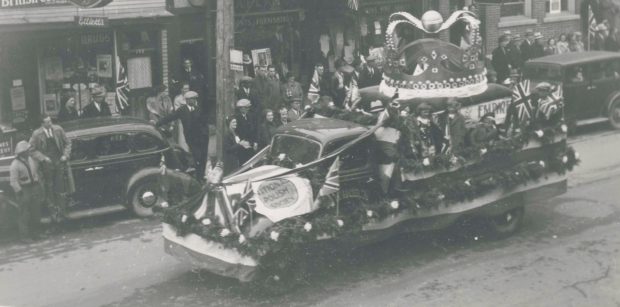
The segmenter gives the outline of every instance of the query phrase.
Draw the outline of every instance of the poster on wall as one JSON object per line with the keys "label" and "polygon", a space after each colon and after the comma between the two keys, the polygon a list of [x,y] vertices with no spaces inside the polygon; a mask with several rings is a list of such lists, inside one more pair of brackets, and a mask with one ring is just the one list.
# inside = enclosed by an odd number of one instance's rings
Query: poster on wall
{"label": "poster on wall", "polygon": [[108,54],[100,54],[96,56],[97,66],[97,76],[101,78],[112,78],[113,76],[112,63],[112,55]]}
{"label": "poster on wall", "polygon": [[56,81],[63,80],[64,76],[64,72],[61,57],[48,57],[44,59],[44,63],[45,79],[51,81]]}
{"label": "poster on wall", "polygon": [[152,72],[151,61],[150,57],[146,56],[147,57],[139,57],[131,58],[127,60],[127,66],[128,82],[131,89],[136,89],[152,87]]}
{"label": "poster on wall", "polygon": [[[15,86],[10,89],[10,93],[12,109],[13,113],[13,123],[21,123],[25,121],[27,115],[26,106],[25,91],[23,86]],[[22,84],[21,80],[13,80],[13,84]]]}
{"label": "poster on wall", "polygon": [[43,100],[44,112],[52,116],[56,116],[59,112],[59,108],[57,99],[57,95],[52,93],[53,94],[44,94],[43,96]]}
{"label": "poster on wall", "polygon": [[262,49],[258,49],[252,50],[252,57],[255,68],[257,66],[261,67],[262,66],[267,66],[272,65],[272,63],[271,52],[269,48],[266,48]]}

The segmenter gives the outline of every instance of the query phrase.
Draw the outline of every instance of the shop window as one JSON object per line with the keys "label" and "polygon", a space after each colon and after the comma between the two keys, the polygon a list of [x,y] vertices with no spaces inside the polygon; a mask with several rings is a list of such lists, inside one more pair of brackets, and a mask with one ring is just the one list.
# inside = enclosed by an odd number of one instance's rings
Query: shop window
{"label": "shop window", "polygon": [[122,62],[126,66],[128,82],[131,89],[141,89],[153,87],[161,71],[156,70],[157,67],[153,64],[159,56],[159,50],[160,30],[131,30],[129,31],[120,31],[117,33],[120,48],[119,53],[121,54]]}
{"label": "shop window", "polygon": [[94,140],[94,144],[96,149],[96,155],[99,157],[115,156],[116,155],[126,154],[130,152],[129,139],[128,135],[124,134],[115,134],[113,135],[107,135],[99,137]]}
{"label": "shop window", "polygon": [[113,66],[113,35],[111,31],[104,31],[100,32],[85,32],[63,37],[51,37],[44,45],[39,54],[39,78],[41,82],[41,111],[56,117],[69,98],[73,97],[76,101],[75,106],[80,113],[90,102],[90,89],[98,84],[104,86],[107,90],[109,95],[114,95],[115,84]]}
{"label": "shop window", "polygon": [[529,14],[528,6],[531,5],[531,0],[510,0],[502,2],[500,9],[500,16],[503,17],[528,16]]}
{"label": "shop window", "polygon": [[135,151],[140,153],[145,152],[153,151],[158,149],[161,145],[161,141],[156,137],[152,135],[144,133],[140,133],[135,135],[133,141],[133,146]]}
{"label": "shop window", "polygon": [[569,11],[569,0],[548,0],[545,2],[546,8],[546,12],[549,14],[556,14]]}

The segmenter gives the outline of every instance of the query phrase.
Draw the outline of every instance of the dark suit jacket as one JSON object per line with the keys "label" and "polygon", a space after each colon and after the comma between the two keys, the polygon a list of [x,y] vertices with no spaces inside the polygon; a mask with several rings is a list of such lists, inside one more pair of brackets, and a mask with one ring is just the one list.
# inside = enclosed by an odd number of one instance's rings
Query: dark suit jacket
{"label": "dark suit jacket", "polygon": [[184,135],[187,143],[191,146],[195,145],[198,146],[208,144],[209,138],[209,127],[206,114],[199,108],[194,109],[196,110],[190,112],[188,105],[182,105],[179,109],[160,119],[156,124],[158,127],[179,119],[182,122]]}
{"label": "dark suit jacket", "polygon": [[457,114],[453,119],[449,121],[449,117],[446,111],[439,118],[439,126],[442,132],[445,139],[447,129],[449,124],[450,137],[448,141],[452,152],[457,154],[464,148],[467,131],[465,124],[465,118],[461,114]]}
{"label": "dark suit jacket", "polygon": [[493,67],[497,74],[497,83],[501,83],[510,76],[510,68],[509,66],[511,62],[508,52],[508,50],[503,51],[501,47],[497,47],[492,53],[492,60],[491,62]]}
{"label": "dark suit jacket", "polygon": [[377,69],[373,69],[373,73],[371,74],[369,69],[368,67],[364,67],[360,74],[358,86],[360,89],[363,88],[378,85],[381,83],[382,79],[382,73],[381,71]]}
{"label": "dark suit jacket", "polygon": [[509,55],[510,63],[511,64],[513,68],[520,68],[524,65],[523,64],[520,47],[515,44],[514,42],[510,42],[507,46],[508,54]]}
{"label": "dark suit jacket", "polygon": [[100,104],[100,110],[99,110],[94,106],[95,102],[92,102],[83,109],[83,112],[82,117],[85,118],[91,118],[98,117],[111,116],[111,113],[109,107],[105,101]]}
{"label": "dark suit jacket", "polygon": [[535,57],[534,44],[535,43],[530,44],[527,40],[524,40],[521,45],[520,47],[521,53],[521,59],[524,64],[526,61]]}
{"label": "dark suit jacket", "polygon": [[250,113],[248,113],[245,118],[239,113],[234,116],[237,121],[237,127],[236,131],[239,138],[249,141],[251,143],[257,142],[258,131],[256,123]]}

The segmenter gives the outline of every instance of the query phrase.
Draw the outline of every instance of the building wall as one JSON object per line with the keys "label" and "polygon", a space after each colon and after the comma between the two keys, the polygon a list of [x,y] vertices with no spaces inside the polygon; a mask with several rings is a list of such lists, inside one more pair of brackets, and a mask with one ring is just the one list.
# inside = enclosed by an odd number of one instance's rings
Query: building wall
{"label": "building wall", "polygon": [[579,10],[582,0],[568,0],[574,2],[575,9],[571,12],[564,13],[553,16],[547,14],[545,7],[545,0],[531,0],[531,16],[523,16],[503,18],[500,16],[501,4],[497,3],[482,3],[478,4],[480,17],[483,23],[483,34],[485,41],[485,46],[488,54],[498,46],[498,38],[505,30],[510,30],[513,35],[518,34],[523,37],[527,29],[542,33],[545,41],[552,37],[556,38],[562,33],[571,33],[577,31],[581,31],[581,23],[579,15]]}

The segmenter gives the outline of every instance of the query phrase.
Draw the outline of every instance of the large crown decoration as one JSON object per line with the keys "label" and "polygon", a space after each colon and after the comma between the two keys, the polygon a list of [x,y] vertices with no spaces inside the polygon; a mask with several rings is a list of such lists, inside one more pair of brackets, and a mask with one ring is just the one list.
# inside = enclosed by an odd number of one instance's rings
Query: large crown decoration
{"label": "large crown decoration", "polygon": [[[384,96],[392,97],[397,93],[401,99],[420,98],[453,97],[465,97],[480,94],[487,89],[486,71],[481,54],[481,48],[482,42],[479,31],[480,22],[472,12],[466,11],[456,11],[444,22],[442,17],[437,11],[427,11],[420,20],[406,12],[398,12],[391,15],[386,34],[385,48],[387,61],[382,82],[379,89]],[[436,38],[440,33],[458,25],[461,30],[460,46]],[[408,42],[406,35],[401,35],[412,28],[423,31],[429,37]]]}

